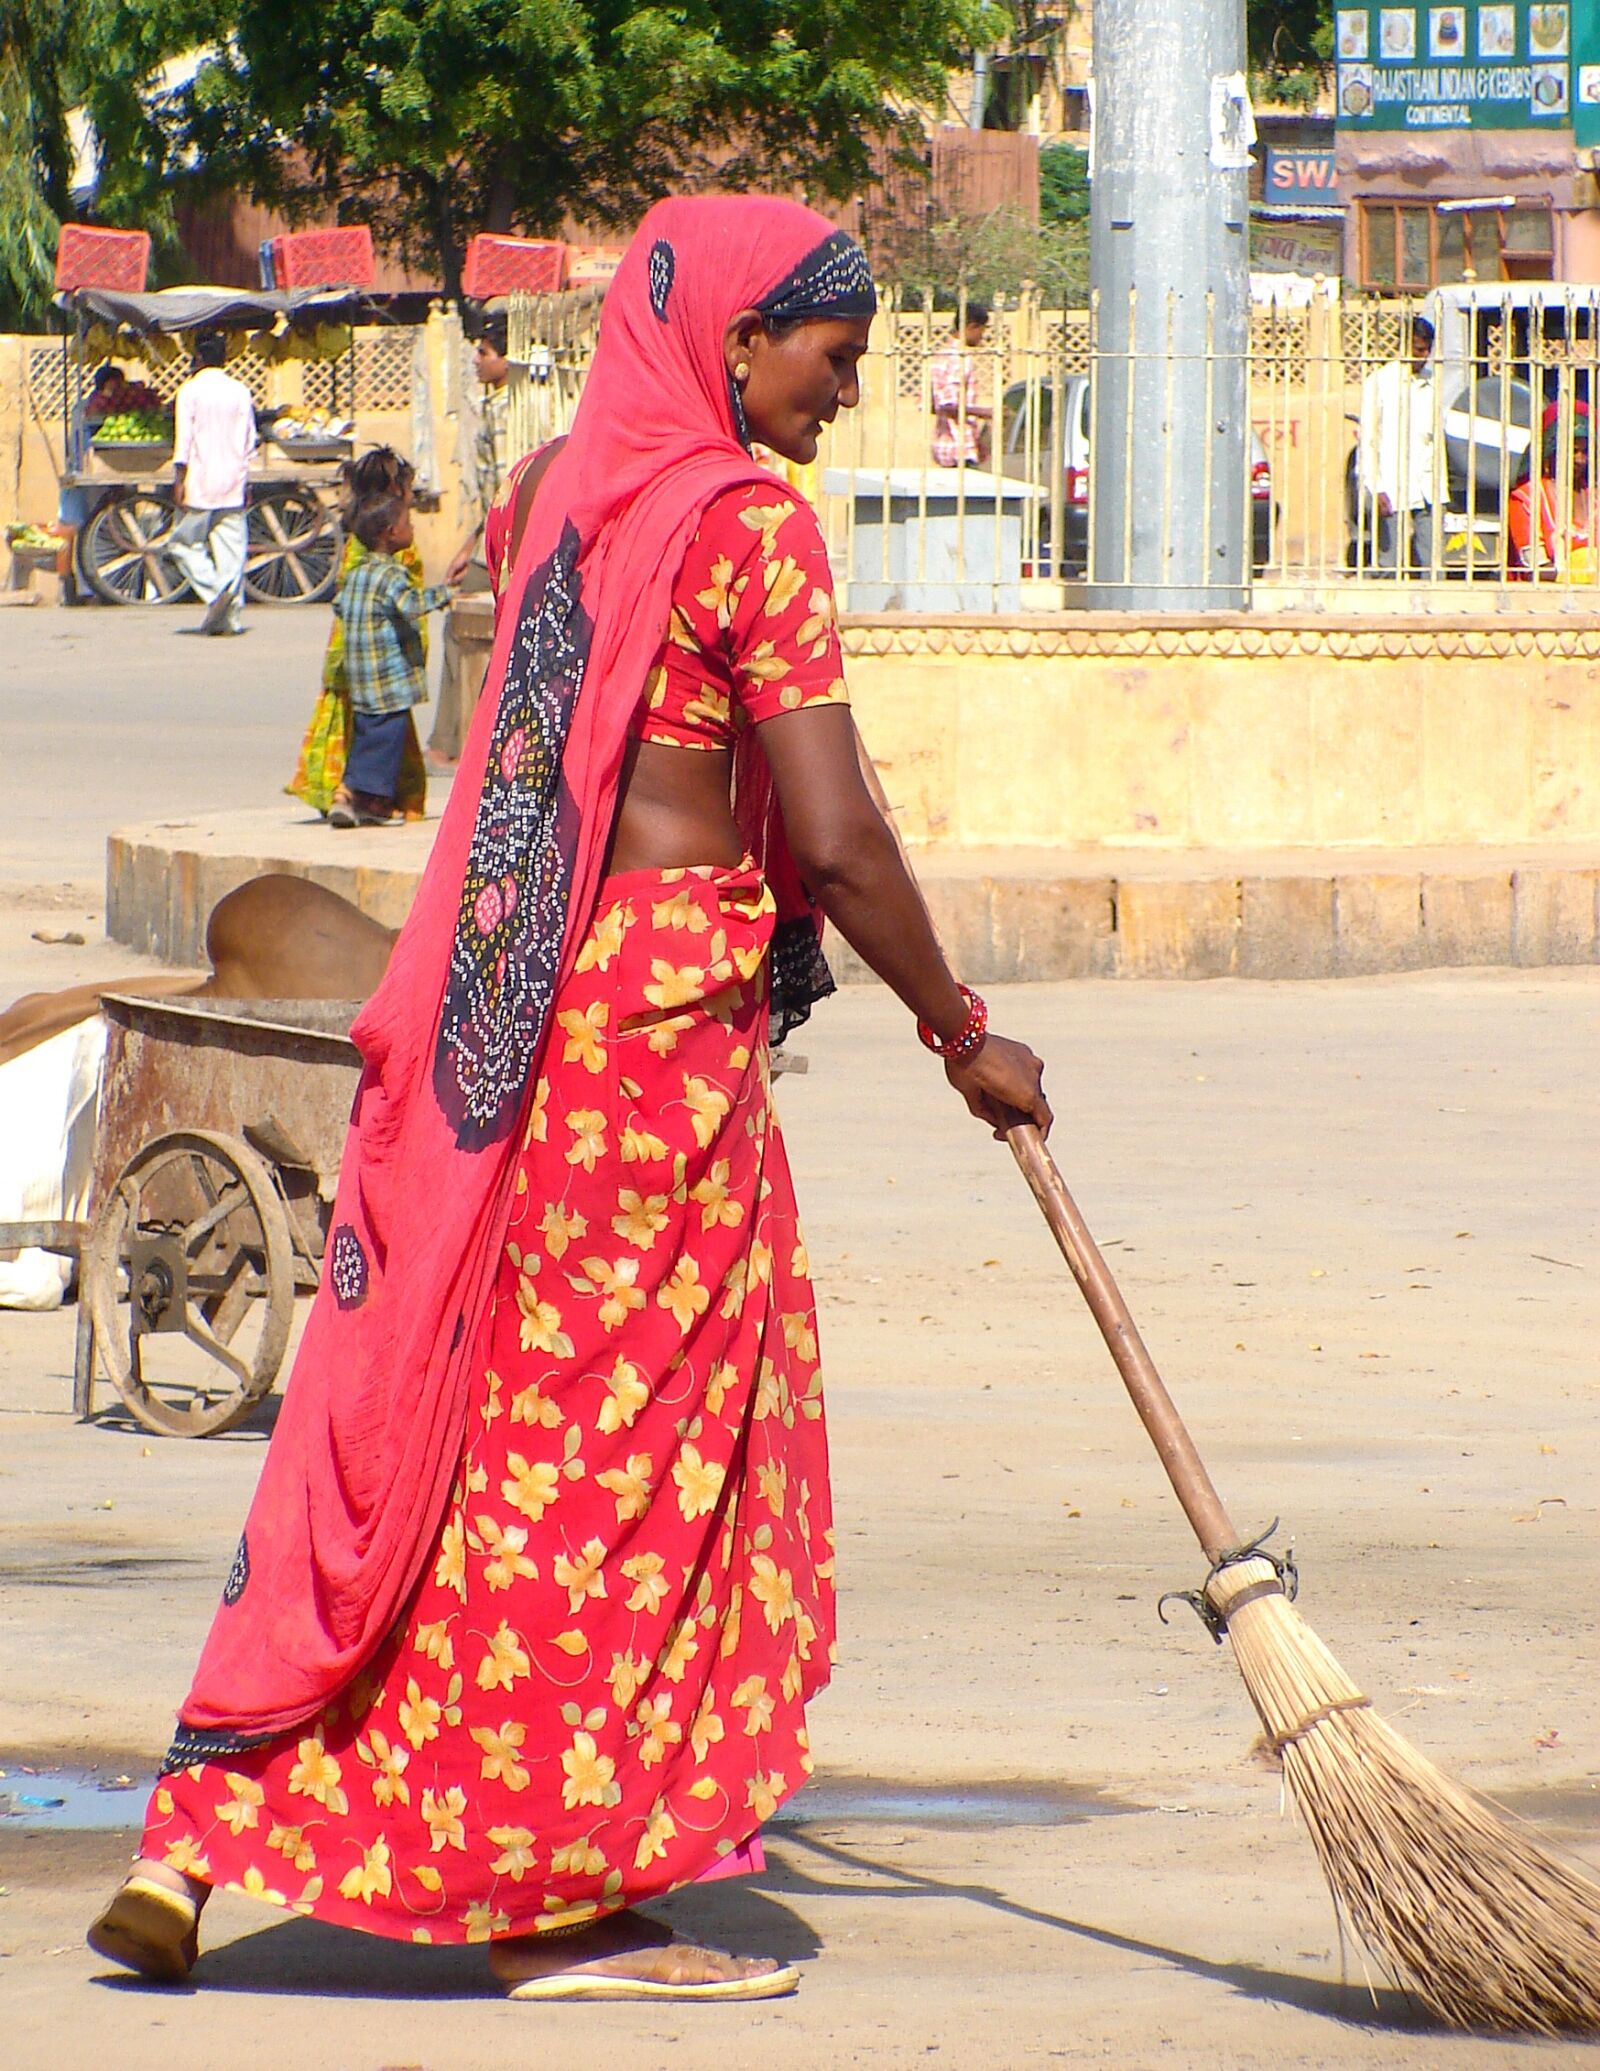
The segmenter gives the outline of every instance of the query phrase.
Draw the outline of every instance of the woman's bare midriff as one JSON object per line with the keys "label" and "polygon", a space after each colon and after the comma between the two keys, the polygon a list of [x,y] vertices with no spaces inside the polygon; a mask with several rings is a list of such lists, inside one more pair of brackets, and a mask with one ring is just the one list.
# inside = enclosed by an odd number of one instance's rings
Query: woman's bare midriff
{"label": "woman's bare midriff", "polygon": [[619,803],[606,863],[607,873],[707,865],[736,865],[744,850],[730,806],[731,752],[634,741],[629,744],[619,787]]}

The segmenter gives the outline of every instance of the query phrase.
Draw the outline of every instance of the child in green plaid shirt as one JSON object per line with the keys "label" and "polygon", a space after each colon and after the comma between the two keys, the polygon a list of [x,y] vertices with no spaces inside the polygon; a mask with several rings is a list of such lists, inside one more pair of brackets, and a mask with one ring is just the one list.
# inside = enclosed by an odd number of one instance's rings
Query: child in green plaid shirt
{"label": "child in green plaid shirt", "polygon": [[446,584],[417,587],[395,556],[413,543],[410,498],[402,493],[382,493],[361,503],[351,527],[369,553],[346,577],[332,607],[343,623],[345,671],[352,711],[351,741],[342,783],[328,814],[336,828],[387,823],[393,819],[410,709],[428,697],[420,618],[451,603],[454,593]]}

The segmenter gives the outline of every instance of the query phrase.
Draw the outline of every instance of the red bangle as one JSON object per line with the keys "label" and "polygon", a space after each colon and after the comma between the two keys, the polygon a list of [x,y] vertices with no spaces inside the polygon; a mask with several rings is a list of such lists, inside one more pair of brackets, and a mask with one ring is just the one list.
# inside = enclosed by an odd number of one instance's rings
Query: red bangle
{"label": "red bangle", "polygon": [[918,1037],[925,1047],[947,1060],[964,1061],[974,1055],[982,1046],[986,1038],[988,1015],[986,1004],[981,997],[965,985],[958,985],[958,989],[968,1004],[968,1018],[962,1029],[949,1041],[941,1041],[927,1023],[919,1019],[916,1024]]}

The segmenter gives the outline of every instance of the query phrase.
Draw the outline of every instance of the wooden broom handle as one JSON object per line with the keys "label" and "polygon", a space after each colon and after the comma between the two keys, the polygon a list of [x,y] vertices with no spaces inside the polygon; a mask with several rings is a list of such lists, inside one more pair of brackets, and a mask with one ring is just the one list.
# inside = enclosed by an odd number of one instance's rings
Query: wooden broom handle
{"label": "wooden broom handle", "polygon": [[1213,1560],[1239,1543],[1237,1534],[1189,1434],[1166,1389],[1118,1287],[1036,1126],[1027,1122],[1007,1131],[1007,1140],[1100,1329],[1136,1409],[1155,1446],[1176,1495],[1207,1557]]}

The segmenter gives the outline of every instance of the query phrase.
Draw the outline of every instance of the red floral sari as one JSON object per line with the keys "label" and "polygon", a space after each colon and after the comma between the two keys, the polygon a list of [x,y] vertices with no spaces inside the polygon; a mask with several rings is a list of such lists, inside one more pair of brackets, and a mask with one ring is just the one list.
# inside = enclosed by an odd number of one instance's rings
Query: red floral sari
{"label": "red floral sari", "polygon": [[826,1680],[833,1633],[832,1538],[813,1297],[768,1078],[766,979],[775,904],[749,864],[611,877],[561,997],[517,1162],[514,1205],[492,1296],[465,1448],[431,1561],[404,1621],[357,1680],[301,1731],[165,1778],[152,1803],[144,1852],[199,1877],[338,1923],[418,1941],[477,1941],[616,1910],[741,1860],[756,1829],[811,1770],[803,1705]]}

